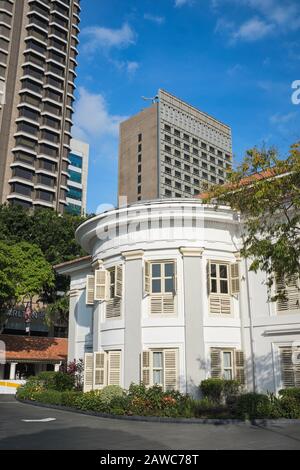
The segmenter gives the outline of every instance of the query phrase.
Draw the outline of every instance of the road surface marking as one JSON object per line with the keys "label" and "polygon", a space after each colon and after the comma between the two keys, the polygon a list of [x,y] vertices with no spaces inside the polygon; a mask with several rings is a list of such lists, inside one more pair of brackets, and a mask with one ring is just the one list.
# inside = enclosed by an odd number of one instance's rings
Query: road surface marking
{"label": "road surface marking", "polygon": [[22,419],[21,421],[30,423],[33,422],[49,422],[54,421],[57,419],[55,418],[45,418],[43,419],[28,419],[30,420]]}

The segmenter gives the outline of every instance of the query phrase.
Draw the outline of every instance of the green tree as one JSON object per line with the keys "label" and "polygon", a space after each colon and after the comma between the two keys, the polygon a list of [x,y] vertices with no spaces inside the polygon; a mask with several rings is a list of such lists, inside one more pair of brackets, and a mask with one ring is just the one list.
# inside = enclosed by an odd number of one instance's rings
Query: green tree
{"label": "green tree", "polygon": [[229,175],[229,181],[227,185],[213,187],[207,198],[208,203],[215,201],[218,205],[229,205],[241,214],[244,225],[243,247],[242,256],[252,259],[250,269],[256,272],[259,269],[266,271],[269,285],[273,284],[275,272],[277,276],[289,278],[300,273],[300,142],[291,146],[288,156],[283,160],[275,149],[260,149],[254,148],[247,151],[244,160],[238,168]]}
{"label": "green tree", "polygon": [[46,260],[40,248],[27,242],[23,242],[10,244],[0,241],[0,312],[2,319],[6,310],[21,302],[26,302],[36,296],[40,297],[45,289],[53,288],[54,282],[54,274],[51,266]]}

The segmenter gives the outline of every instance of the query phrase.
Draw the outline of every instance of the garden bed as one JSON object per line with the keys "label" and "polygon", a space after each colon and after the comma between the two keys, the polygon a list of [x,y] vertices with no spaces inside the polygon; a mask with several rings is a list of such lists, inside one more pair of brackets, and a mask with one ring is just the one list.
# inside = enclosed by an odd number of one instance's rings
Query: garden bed
{"label": "garden bed", "polygon": [[102,389],[85,393],[74,389],[74,384],[65,373],[42,373],[38,376],[30,379],[24,386],[20,387],[17,393],[17,399],[24,402],[29,403],[104,417],[165,422],[234,423],[249,420],[262,422],[267,419],[300,419],[300,388],[294,388],[281,391],[279,397],[269,394],[242,393],[239,384],[233,382],[216,379],[210,379],[203,381],[200,387],[203,398],[198,400],[177,391],[163,391],[161,387],[155,386],[148,388],[143,385],[131,384],[127,391],[118,386],[107,386]]}

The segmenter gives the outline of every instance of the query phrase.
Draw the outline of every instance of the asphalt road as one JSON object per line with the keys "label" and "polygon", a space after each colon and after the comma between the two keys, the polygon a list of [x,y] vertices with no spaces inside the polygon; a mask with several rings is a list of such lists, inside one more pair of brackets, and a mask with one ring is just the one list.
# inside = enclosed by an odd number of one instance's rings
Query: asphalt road
{"label": "asphalt road", "polygon": [[[122,450],[180,450],[193,449],[197,450],[206,449],[225,450],[234,449],[300,449],[300,424],[286,424],[278,423],[268,427],[245,424],[214,425],[210,424],[175,424],[113,420],[83,415],[65,411],[42,408],[17,402],[12,395],[0,395],[0,450],[27,449],[39,450],[68,449]],[[22,420],[39,420],[49,418],[56,418],[52,421],[42,422],[26,422]]]}

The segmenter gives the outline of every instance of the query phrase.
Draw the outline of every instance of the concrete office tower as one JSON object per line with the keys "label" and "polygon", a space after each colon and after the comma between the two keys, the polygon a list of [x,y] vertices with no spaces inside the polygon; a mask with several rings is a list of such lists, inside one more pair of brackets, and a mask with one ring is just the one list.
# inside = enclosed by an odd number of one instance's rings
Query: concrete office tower
{"label": "concrete office tower", "polygon": [[63,213],[66,206],[68,171],[73,108],[75,74],[80,17],[80,0],[0,0],[0,69],[2,96],[0,115],[0,202],[17,203],[29,208],[38,207],[49,207]]}
{"label": "concrete office tower", "polygon": [[67,197],[68,206],[66,208],[66,212],[76,215],[86,215],[87,193],[88,163],[89,155],[89,144],[73,139],[71,141],[71,151],[69,157],[70,163],[68,172],[69,174],[68,186],[69,190]]}
{"label": "concrete office tower", "polygon": [[148,200],[167,197],[189,197],[200,194],[204,181],[209,184],[222,183],[226,180],[226,171],[232,167],[232,149],[231,128],[163,90],[159,90],[157,98],[155,103],[121,124],[120,129],[119,172],[119,196],[127,196],[129,204],[139,200]]}

